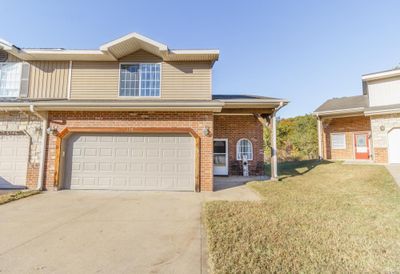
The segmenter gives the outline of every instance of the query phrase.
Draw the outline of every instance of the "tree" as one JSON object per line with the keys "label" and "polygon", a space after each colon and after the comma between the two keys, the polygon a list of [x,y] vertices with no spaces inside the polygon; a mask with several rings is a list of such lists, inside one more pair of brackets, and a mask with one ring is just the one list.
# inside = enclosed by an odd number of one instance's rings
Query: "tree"
{"label": "tree", "polygon": [[[278,158],[283,161],[290,160],[297,160],[318,158],[318,146],[317,123],[316,117],[310,114],[302,116],[298,116],[293,118],[282,119],[278,118],[277,132],[277,136]],[[271,136],[270,129],[266,129],[264,132],[264,136],[266,145],[265,150],[265,154],[269,160],[271,151],[270,136]]]}

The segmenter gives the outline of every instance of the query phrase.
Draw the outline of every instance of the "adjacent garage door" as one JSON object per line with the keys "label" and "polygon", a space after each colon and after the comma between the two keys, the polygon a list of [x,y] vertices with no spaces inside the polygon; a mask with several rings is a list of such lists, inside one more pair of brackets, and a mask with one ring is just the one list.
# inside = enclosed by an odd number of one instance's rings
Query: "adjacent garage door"
{"label": "adjacent garage door", "polygon": [[392,129],[388,134],[388,153],[389,163],[400,163],[400,128],[394,128],[396,129]]}
{"label": "adjacent garage door", "polygon": [[123,190],[162,190],[185,191],[195,191],[195,146],[194,139],[188,134],[79,134],[74,134],[67,140],[65,174],[65,187],[72,189],[100,189]]}
{"label": "adjacent garage door", "polygon": [[29,156],[29,150],[30,140],[28,136],[20,134],[22,135],[0,135],[0,188],[11,188],[22,187],[26,186],[27,172],[27,168]]}

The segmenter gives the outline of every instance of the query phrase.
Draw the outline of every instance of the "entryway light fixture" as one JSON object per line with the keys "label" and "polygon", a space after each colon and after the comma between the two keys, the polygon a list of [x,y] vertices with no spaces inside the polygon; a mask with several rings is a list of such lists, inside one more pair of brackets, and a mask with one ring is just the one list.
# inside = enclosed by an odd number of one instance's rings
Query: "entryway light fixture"
{"label": "entryway light fixture", "polygon": [[58,133],[57,128],[53,126],[52,127],[48,127],[46,131],[48,135],[52,135],[56,136]]}
{"label": "entryway light fixture", "polygon": [[385,131],[385,126],[383,125],[381,125],[380,128],[381,131]]}
{"label": "entryway light fixture", "polygon": [[202,131],[203,132],[203,136],[209,136],[210,135],[210,131],[209,127],[204,127]]}

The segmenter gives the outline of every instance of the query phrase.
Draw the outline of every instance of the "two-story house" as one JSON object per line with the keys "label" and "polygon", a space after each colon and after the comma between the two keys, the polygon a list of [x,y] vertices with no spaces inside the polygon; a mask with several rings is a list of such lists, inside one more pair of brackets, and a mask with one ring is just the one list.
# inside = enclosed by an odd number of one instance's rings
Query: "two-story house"
{"label": "two-story house", "polygon": [[[20,186],[49,189],[103,189],[138,190],[212,191],[214,175],[241,175],[243,168],[243,158],[248,161],[250,175],[262,175],[264,166],[263,129],[267,121],[274,131],[276,127],[275,113],[288,101],[268,97],[216,95],[212,95],[212,67],[219,57],[219,50],[171,50],[166,45],[134,33],[105,44],[94,50],[40,49],[21,48],[0,39],[0,188]],[[272,156],[274,167],[271,173],[276,176],[276,155]]]}
{"label": "two-story house", "polygon": [[348,160],[369,160],[378,163],[400,163],[400,69],[397,68],[392,70],[369,74],[362,76],[363,91],[363,95],[357,96],[330,99],[323,104],[314,112],[319,118],[318,128],[319,130],[319,139],[320,157],[325,159]]}

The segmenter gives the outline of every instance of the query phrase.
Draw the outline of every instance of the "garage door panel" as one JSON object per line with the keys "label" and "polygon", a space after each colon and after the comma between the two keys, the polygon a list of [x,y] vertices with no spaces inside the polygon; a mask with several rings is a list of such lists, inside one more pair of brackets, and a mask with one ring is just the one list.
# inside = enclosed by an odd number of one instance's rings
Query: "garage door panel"
{"label": "garage door panel", "polygon": [[29,158],[30,140],[27,135],[20,134],[18,135],[0,135],[0,188],[11,188],[21,186],[26,186],[27,175],[27,171]]}
{"label": "garage door panel", "polygon": [[67,151],[65,185],[73,189],[101,189],[156,190],[179,190],[194,191],[194,140],[189,134],[165,134],[161,135],[151,134],[105,134],[93,136],[80,134],[71,136],[67,145]]}
{"label": "garage door panel", "polygon": [[400,128],[395,128],[388,132],[388,157],[389,163],[400,163]]}

